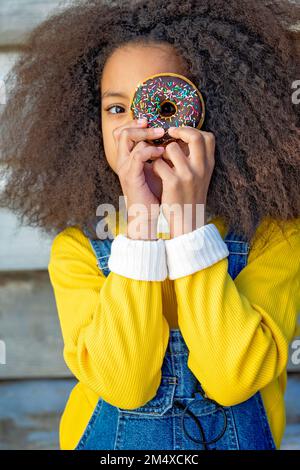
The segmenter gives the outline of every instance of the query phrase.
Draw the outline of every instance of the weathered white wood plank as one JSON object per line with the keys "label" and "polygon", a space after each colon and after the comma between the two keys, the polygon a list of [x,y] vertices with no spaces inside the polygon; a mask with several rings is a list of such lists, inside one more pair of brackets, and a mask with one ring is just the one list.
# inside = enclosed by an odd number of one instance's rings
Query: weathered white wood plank
{"label": "weathered white wood plank", "polygon": [[0,415],[0,450],[27,450],[31,449],[38,450],[59,449],[59,422],[70,393],[77,381],[72,379],[45,380],[36,380],[0,381],[0,394],[1,398]]}
{"label": "weathered white wood plank", "polygon": [[37,25],[47,17],[60,2],[57,0],[1,0],[0,5],[0,46],[15,45],[19,45],[23,43],[28,33]]}
{"label": "weathered white wood plank", "polygon": [[63,341],[54,296],[47,271],[34,271],[20,273],[0,274],[0,339],[5,343],[5,361],[0,361],[0,378],[53,377],[70,376],[72,375],[65,363],[63,357]]}
{"label": "weathered white wood plank", "polygon": [[19,220],[11,211],[0,209],[0,271],[7,270],[46,269],[48,265],[49,256],[52,239],[44,235],[37,229],[24,226],[19,226]]}
{"label": "weathered white wood plank", "polygon": [[[14,46],[22,44],[28,33],[37,25],[53,12],[56,7],[62,8],[69,3],[68,1],[50,0],[1,0],[0,5],[0,46]],[[291,3],[299,3],[299,0],[291,0]]]}
{"label": "weathered white wood plank", "polygon": [[5,103],[6,103],[5,82],[5,77],[11,68],[14,62],[17,58],[19,53],[15,52],[7,52],[5,53],[0,51],[0,112]]}

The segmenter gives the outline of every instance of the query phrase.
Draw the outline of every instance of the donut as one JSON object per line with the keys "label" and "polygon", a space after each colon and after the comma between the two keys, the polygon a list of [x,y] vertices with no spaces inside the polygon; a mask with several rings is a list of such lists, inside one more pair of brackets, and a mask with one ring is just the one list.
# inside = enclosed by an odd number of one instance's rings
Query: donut
{"label": "donut", "polygon": [[[189,126],[201,129],[205,115],[205,107],[203,98],[200,91],[189,79],[182,75],[174,73],[161,73],[148,77],[137,85],[130,103],[130,108],[133,119],[147,118],[148,122],[148,127],[163,127],[166,131],[170,127]],[[177,139],[171,137],[165,132],[162,138],[147,140],[145,141],[151,144],[163,146]]]}

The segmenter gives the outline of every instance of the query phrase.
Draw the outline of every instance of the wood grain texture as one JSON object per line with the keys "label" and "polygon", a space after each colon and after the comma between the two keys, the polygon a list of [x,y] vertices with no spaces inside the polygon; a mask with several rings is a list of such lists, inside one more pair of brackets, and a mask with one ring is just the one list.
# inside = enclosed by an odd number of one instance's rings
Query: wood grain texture
{"label": "wood grain texture", "polygon": [[42,21],[61,3],[57,0],[1,0],[0,5],[0,46],[15,46],[22,45],[28,34],[32,29]]}
{"label": "wood grain texture", "polygon": [[52,238],[44,235],[40,230],[26,226],[20,226],[19,221],[15,215],[11,211],[0,209],[0,271],[13,270],[47,269]]}
{"label": "wood grain texture", "polygon": [[63,359],[63,341],[54,296],[47,271],[29,271],[25,272],[1,274],[0,279],[0,339],[5,343],[5,364],[0,364],[0,379],[9,378],[50,377],[65,377],[72,376]]}

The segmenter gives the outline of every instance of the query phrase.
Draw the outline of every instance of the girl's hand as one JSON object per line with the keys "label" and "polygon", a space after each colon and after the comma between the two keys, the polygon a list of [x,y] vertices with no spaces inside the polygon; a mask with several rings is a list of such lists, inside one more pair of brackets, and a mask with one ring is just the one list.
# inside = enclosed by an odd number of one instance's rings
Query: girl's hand
{"label": "girl's hand", "polygon": [[[127,235],[131,238],[152,239],[156,239],[157,227],[157,222],[159,214],[159,207],[160,201],[151,191],[146,181],[144,170],[144,166],[147,160],[157,158],[162,155],[164,149],[144,142],[147,139],[156,139],[160,137],[165,133],[162,127],[158,129],[138,127],[137,120],[134,120],[114,130],[114,136],[118,144],[117,157],[117,172],[124,195],[128,216],[128,220]],[[136,219],[137,215],[140,222],[140,231],[134,230],[134,226],[129,224]]]}
{"label": "girl's hand", "polygon": [[[171,238],[193,231],[206,223],[206,217],[205,208],[208,189],[212,174],[215,162],[214,154],[215,152],[215,138],[213,133],[204,131],[187,126],[169,128],[168,132],[172,137],[180,139],[185,143],[183,145],[176,142],[172,142],[167,145],[164,153],[161,158],[157,159],[152,163],[154,172],[162,179],[163,188],[161,202],[163,205],[162,210],[169,224]],[[170,164],[163,160],[163,158],[169,160]],[[191,206],[189,207],[184,208],[185,203]],[[196,207],[198,214],[198,221],[196,218]],[[197,208],[197,204],[203,205]],[[174,204],[173,211],[171,206]]]}

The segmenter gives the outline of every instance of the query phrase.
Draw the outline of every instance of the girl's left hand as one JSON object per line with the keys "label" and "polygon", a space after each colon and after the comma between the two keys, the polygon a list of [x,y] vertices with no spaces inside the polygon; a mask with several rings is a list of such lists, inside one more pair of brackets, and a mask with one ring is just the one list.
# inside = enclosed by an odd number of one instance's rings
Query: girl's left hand
{"label": "girl's left hand", "polygon": [[[168,132],[170,136],[183,141],[179,143],[173,141],[167,145],[163,154],[152,163],[153,172],[161,178],[163,187],[161,201],[163,213],[167,220],[169,225],[171,238],[190,232],[206,224],[206,213],[205,209],[208,189],[215,163],[215,137],[213,133],[187,126],[169,128]],[[162,159],[170,160],[172,166]]]}

